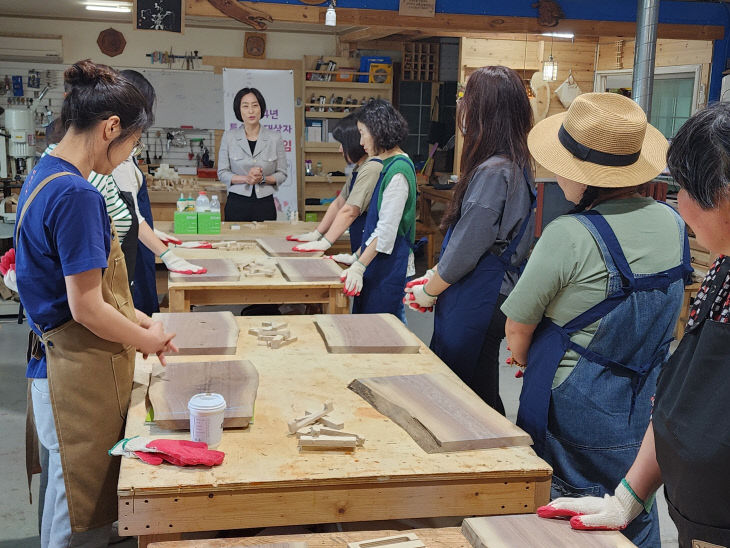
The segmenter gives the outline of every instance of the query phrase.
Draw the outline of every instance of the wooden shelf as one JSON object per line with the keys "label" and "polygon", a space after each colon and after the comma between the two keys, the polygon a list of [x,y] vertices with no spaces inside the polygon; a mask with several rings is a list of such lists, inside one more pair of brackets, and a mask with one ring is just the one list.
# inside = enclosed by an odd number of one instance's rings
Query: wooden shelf
{"label": "wooden shelf", "polygon": [[305,182],[312,183],[342,183],[346,182],[346,176],[333,176],[329,177],[325,176],[304,176]]}
{"label": "wooden shelf", "polygon": [[343,118],[352,112],[347,113],[343,112],[323,112],[305,111],[305,118]]}
{"label": "wooden shelf", "polygon": [[306,152],[339,152],[340,143],[336,142],[333,143],[329,142],[305,142],[302,150]]}
{"label": "wooden shelf", "polygon": [[308,211],[319,212],[323,212],[327,210],[330,204],[310,205],[306,205],[305,203],[305,212]]}
{"label": "wooden shelf", "polygon": [[342,88],[349,88],[373,90],[379,90],[388,91],[392,88],[391,84],[383,84],[360,82],[347,82],[325,81],[305,81],[304,88],[325,88],[329,89]]}

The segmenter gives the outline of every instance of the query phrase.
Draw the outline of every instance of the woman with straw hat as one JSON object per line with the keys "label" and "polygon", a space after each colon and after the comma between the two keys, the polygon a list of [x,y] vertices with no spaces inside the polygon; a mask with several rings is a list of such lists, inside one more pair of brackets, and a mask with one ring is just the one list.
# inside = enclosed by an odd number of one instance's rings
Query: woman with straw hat
{"label": "woman with straw hat", "polygon": [[[532,437],[536,451],[554,467],[551,497],[611,494],[636,456],[648,424],[660,364],[666,359],[682,300],[684,283],[691,271],[685,224],[672,208],[639,195],[641,185],[657,176],[665,168],[667,140],[647,122],[643,110],[631,100],[615,94],[591,93],[579,96],[566,113],[553,116],[537,124],[528,137],[528,147],[537,161],[556,174],[557,180],[567,199],[577,204],[573,214],[558,218],[546,228],[516,286],[501,308],[507,317],[506,333],[514,364],[526,368],[517,421]],[[646,510],[624,532],[638,546],[660,546],[657,512],[647,504]],[[616,492],[630,492],[630,487],[621,484]]]}

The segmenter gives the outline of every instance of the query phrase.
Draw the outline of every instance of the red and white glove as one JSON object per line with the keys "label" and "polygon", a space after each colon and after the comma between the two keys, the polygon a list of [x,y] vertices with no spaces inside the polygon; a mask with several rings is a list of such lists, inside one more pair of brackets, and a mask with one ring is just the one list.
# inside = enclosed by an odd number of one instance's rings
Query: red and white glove
{"label": "red and white glove", "polygon": [[350,254],[338,254],[326,257],[326,258],[331,259],[337,262],[342,264],[351,265],[358,260],[358,256],[354,253]]}
{"label": "red and white glove", "polygon": [[344,282],[343,293],[349,296],[359,296],[363,286],[363,277],[366,267],[357,259],[348,269],[344,270],[341,276],[341,281]]}
{"label": "red and white glove", "polygon": [[178,247],[188,249],[212,249],[212,243],[205,241],[188,241],[175,245]]}
{"label": "red and white glove", "polygon": [[405,295],[402,302],[409,307],[420,312],[425,312],[432,311],[438,296],[430,295],[425,290],[426,283],[419,284],[410,286],[406,285],[405,291]]}
{"label": "red and white glove", "polygon": [[[587,530],[622,530],[645,509],[645,504],[634,493],[624,478],[616,488],[614,496],[606,495],[602,498],[596,497],[581,497],[577,498],[563,497],[557,499],[548,504],[537,509],[537,515],[544,518],[569,518],[572,529]],[[646,505],[649,512],[653,501],[653,496]]]}
{"label": "red and white glove", "polygon": [[177,238],[157,229],[153,229],[154,234],[165,244],[171,243],[177,245],[182,244],[182,241]]}
{"label": "red and white glove", "polygon": [[178,466],[199,465],[213,466],[221,464],[226,454],[220,451],[210,450],[204,442],[194,442],[186,440],[154,439],[147,437],[136,436],[131,438],[126,438],[119,441],[107,452],[113,456],[123,456],[129,458],[138,458],[149,464],[158,465],[165,461]]}
{"label": "red and white glove", "polygon": [[169,271],[182,274],[203,274],[207,272],[207,269],[203,267],[195,265],[176,255],[171,248],[160,255],[160,258],[163,262]]}
{"label": "red and white glove", "polygon": [[332,245],[324,236],[320,240],[314,241],[309,242],[296,245],[292,248],[293,251],[302,252],[312,252],[327,251]]}
{"label": "red and white glove", "polygon": [[15,252],[14,248],[12,248],[4,254],[0,259],[0,272],[3,276],[3,281],[6,287],[17,293],[18,291],[15,264]]}
{"label": "red and white glove", "polygon": [[289,241],[306,242],[311,242],[319,240],[323,235],[316,229],[313,231],[298,235],[287,235],[285,239]]}
{"label": "red and white glove", "polygon": [[412,287],[416,285],[424,285],[432,279],[435,274],[434,270],[428,269],[424,275],[418,278],[416,278],[406,283],[406,288]]}

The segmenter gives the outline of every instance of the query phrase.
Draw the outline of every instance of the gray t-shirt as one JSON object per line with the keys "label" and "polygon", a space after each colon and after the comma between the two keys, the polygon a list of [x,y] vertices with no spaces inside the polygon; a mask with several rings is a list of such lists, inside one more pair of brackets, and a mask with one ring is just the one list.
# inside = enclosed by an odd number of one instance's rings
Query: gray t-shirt
{"label": "gray t-shirt", "polygon": [[[489,251],[499,256],[517,234],[523,221],[531,211],[533,181],[527,182],[523,170],[503,156],[493,156],[481,164],[473,176],[462,202],[461,215],[454,228],[447,247],[438,263],[438,272],[447,283],[454,284],[474,269],[482,256]],[[533,215],[511,261],[513,265],[519,266],[528,254],[534,239],[534,215]],[[508,271],[504,277],[500,291],[504,295],[509,295],[517,281],[517,273]]]}

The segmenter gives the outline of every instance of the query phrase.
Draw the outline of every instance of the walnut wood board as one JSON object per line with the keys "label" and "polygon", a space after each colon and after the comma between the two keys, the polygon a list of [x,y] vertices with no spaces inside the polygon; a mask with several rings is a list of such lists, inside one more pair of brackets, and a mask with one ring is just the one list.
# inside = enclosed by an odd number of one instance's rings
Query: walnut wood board
{"label": "walnut wood board", "polygon": [[526,445],[531,445],[532,441],[529,435],[491,408],[464,385],[443,374],[418,374],[354,379],[348,387],[367,401],[376,409],[406,430],[421,448],[428,453],[446,452]]}
{"label": "walnut wood board", "polygon": [[355,314],[353,315],[315,315],[314,320],[319,331],[323,338],[329,353],[339,354],[376,353],[401,354],[418,354],[421,345],[420,340],[397,318],[390,314]]}
{"label": "walnut wood board", "polygon": [[238,326],[232,313],[228,311],[222,312],[165,313],[153,314],[152,319],[160,322],[165,326],[165,331],[176,335],[172,342],[179,348],[177,355],[232,355],[236,353],[239,331]]}
{"label": "walnut wood board", "polygon": [[339,282],[342,274],[342,269],[335,261],[321,258],[279,258],[277,261],[280,269],[285,278],[292,282]]}
{"label": "walnut wood board", "polygon": [[463,521],[462,533],[474,548],[512,548],[518,546],[538,546],[542,548],[626,548],[636,546],[618,531],[578,531],[571,528],[568,520],[544,519],[532,514],[497,516],[468,518]]}
{"label": "walnut wood board", "polygon": [[208,392],[219,393],[224,397],[227,405],[224,415],[224,427],[247,427],[252,417],[259,381],[259,375],[253,364],[247,360],[227,360],[223,361],[181,362],[168,363],[166,367],[157,367],[153,370],[149,386],[148,395],[154,411],[154,420],[156,425],[161,428],[177,430],[189,428],[189,412],[187,406],[189,399],[195,394]]}
{"label": "walnut wood board", "polygon": [[320,257],[325,253],[322,251],[305,253],[293,251],[292,248],[300,244],[300,242],[290,241],[286,240],[285,237],[261,237],[256,239],[256,241],[261,248],[270,256],[282,257]]}
{"label": "walnut wood board", "polygon": [[216,282],[225,282],[238,281],[240,278],[240,273],[235,263],[229,259],[196,259],[193,260],[194,264],[206,268],[207,272],[203,274],[181,274],[173,272],[168,273],[170,282],[195,282],[199,283]]}

